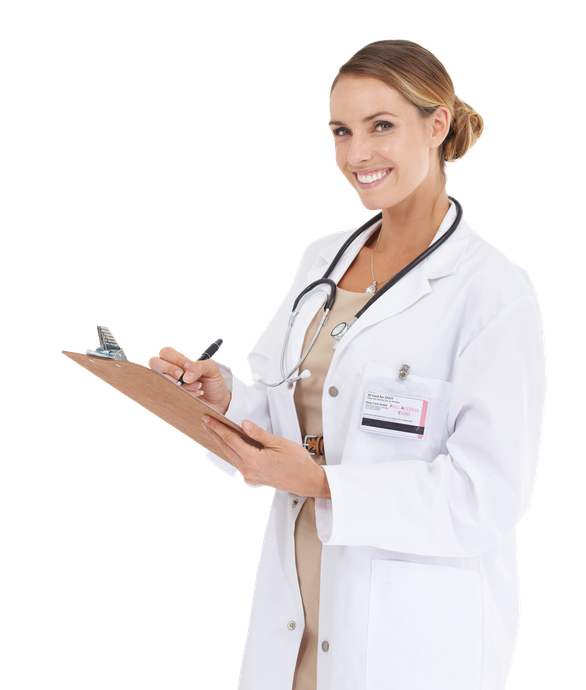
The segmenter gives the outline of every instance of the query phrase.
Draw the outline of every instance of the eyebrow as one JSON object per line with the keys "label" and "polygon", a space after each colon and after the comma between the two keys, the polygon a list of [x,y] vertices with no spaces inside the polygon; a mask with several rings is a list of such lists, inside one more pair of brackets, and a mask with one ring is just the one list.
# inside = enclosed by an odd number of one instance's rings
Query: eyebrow
{"label": "eyebrow", "polygon": [[[389,112],[382,111],[369,116],[364,118],[361,122],[365,123],[374,119],[382,115],[389,115],[394,118],[399,117]],[[341,126],[345,123],[338,121],[330,121],[328,125],[334,125]]]}

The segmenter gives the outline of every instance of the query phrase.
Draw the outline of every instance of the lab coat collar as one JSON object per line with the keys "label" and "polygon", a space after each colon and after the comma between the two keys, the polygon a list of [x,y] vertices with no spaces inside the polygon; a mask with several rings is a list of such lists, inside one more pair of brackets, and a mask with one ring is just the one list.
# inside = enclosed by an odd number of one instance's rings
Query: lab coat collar
{"label": "lab coat collar", "polygon": [[[469,242],[470,230],[463,218],[455,233],[445,244],[426,259],[412,272],[417,271],[424,272],[428,279],[440,278],[451,274],[457,267]],[[377,221],[363,233],[362,237],[357,238],[341,259],[331,277],[336,283],[340,280],[370,236],[381,227],[381,221]],[[342,235],[338,240],[322,248],[319,253],[314,266],[308,275],[308,282],[312,282],[321,278],[338,251],[351,233],[352,231]],[[457,210],[454,203],[450,200],[450,207],[433,239],[432,243],[439,239],[449,228],[457,216]]]}
{"label": "lab coat collar", "polygon": [[[370,307],[341,340],[336,351],[341,352],[356,335],[369,326],[403,311],[433,290],[433,281],[452,274],[461,261],[470,240],[470,229],[463,219],[450,239],[411,271]],[[336,254],[350,234],[345,232],[340,239],[322,248],[317,257],[313,268],[308,274],[308,284],[322,277]],[[380,228],[381,220],[365,231],[348,249],[330,276],[337,284],[369,237]],[[450,207],[433,240],[435,242],[447,231],[455,219],[457,212],[455,205],[450,201]],[[322,296],[317,296],[315,304],[308,302],[305,318],[300,318],[300,330],[303,334],[307,327],[323,300]],[[331,329],[337,324],[327,324],[323,327]],[[300,349],[302,342],[293,344]]]}

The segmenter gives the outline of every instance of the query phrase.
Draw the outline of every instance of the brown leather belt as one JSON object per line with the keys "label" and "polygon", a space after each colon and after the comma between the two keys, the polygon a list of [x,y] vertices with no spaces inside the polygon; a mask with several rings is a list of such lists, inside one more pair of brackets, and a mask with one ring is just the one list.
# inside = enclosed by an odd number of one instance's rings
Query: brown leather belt
{"label": "brown leather belt", "polygon": [[307,449],[310,455],[325,456],[324,447],[324,437],[315,435],[306,435],[304,439],[303,447]]}

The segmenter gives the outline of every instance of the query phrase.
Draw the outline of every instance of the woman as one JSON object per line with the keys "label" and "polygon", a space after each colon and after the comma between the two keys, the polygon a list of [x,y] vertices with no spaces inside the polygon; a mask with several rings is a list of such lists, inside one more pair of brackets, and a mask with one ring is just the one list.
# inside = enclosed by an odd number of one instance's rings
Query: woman
{"label": "woman", "polygon": [[[482,117],[455,96],[451,79],[434,55],[409,41],[382,41],[366,46],[341,68],[331,90],[331,123],[338,166],[367,209],[382,210],[347,249],[329,276],[337,285],[336,301],[308,357],[282,385],[266,387],[279,379],[282,342],[295,297],[323,274],[350,233],[327,236],[308,247],[290,294],[249,357],[256,383],[248,388],[215,361],[195,362],[167,347],[149,364],[176,379],[185,372],[186,389],[235,421],[265,449],[253,448],[215,419],[204,417],[204,426],[249,484],[263,484],[277,489],[268,524],[240,682],[241,690],[481,690],[503,689],[514,649],[518,612],[515,527],[528,506],[535,473],[544,390],[544,364],[539,311],[528,276],[458,220],[459,205],[446,196],[444,162],[460,159],[482,133]],[[309,345],[322,314],[323,294],[319,289],[308,295],[291,333],[286,355],[290,369]],[[403,276],[402,270],[441,237],[448,239]],[[340,322],[349,323],[369,302],[368,307],[335,343],[329,332]]]}

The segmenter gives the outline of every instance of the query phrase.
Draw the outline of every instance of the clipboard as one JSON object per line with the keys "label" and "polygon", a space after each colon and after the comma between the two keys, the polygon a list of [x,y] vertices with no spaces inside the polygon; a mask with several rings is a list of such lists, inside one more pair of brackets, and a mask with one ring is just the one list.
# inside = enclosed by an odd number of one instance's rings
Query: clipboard
{"label": "clipboard", "polygon": [[250,445],[260,449],[263,446],[246,436],[242,429],[207,404],[192,395],[157,371],[129,361],[123,351],[117,344],[106,327],[98,327],[101,346],[95,350],[88,350],[86,354],[62,351],[62,353],[81,366],[166,422],[233,466],[233,463],[216,444],[202,426],[202,417],[206,415],[219,420],[231,429]]}

